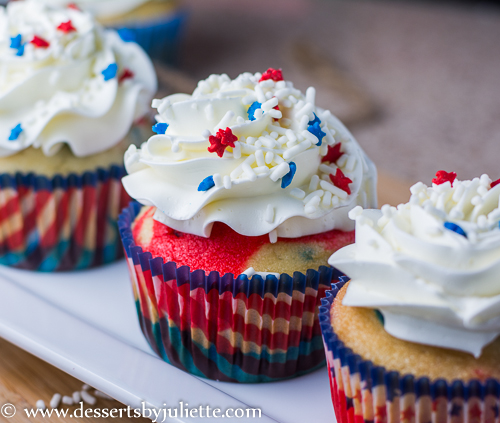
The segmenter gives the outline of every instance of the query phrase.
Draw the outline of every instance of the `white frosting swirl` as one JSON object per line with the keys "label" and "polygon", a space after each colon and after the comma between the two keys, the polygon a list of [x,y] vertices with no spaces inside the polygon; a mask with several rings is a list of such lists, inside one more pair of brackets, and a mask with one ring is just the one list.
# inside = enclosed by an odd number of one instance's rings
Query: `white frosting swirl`
{"label": "white frosting swirl", "polygon": [[[30,146],[42,149],[46,156],[54,155],[65,142],[76,156],[86,156],[109,149],[124,138],[134,121],[147,113],[149,103],[157,87],[156,77],[151,61],[137,44],[121,40],[115,31],[102,29],[89,14],[70,8],[61,9],[49,7],[43,1],[30,0],[10,2],[6,8],[0,6],[0,67],[2,75],[0,82],[0,156],[8,156]],[[125,71],[134,76],[123,79]]]}
{"label": "white frosting swirl", "polygon": [[[239,233],[248,236],[269,234],[273,243],[278,236],[289,238],[318,233],[333,229],[352,230],[354,226],[347,216],[349,210],[357,205],[372,206],[376,203],[376,169],[346,128],[329,112],[315,107],[315,90],[309,87],[305,96],[288,81],[275,81],[271,79],[259,82],[261,74],[245,73],[232,80],[226,75],[212,75],[200,83],[192,95],[178,94],[153,102],[159,113],[158,122],[169,124],[165,134],[152,136],[139,150],[132,146],[124,157],[129,176],[123,178],[123,184],[130,195],[141,203],[158,207],[155,219],[177,230],[208,237],[215,221],[223,222]],[[222,157],[208,151],[210,135],[228,127],[237,138],[233,148],[227,147]],[[353,182],[348,185],[351,193],[332,184],[329,174],[337,174],[337,168]],[[344,154],[334,163],[320,162],[332,146],[340,147]],[[322,121],[315,124],[324,134],[321,142],[310,126],[316,115]],[[212,176],[215,186],[205,191],[198,191],[201,182]],[[288,187],[283,179],[292,169],[295,164],[296,172]]]}
{"label": "white frosting swirl", "polygon": [[356,243],[340,250],[331,256],[329,263],[352,278],[342,304],[379,309],[384,317],[384,328],[391,334],[399,338],[419,343],[466,351],[479,357],[483,347],[500,335],[500,205],[500,184],[490,188],[491,181],[486,174],[471,181],[455,181],[429,187],[419,182],[411,188],[410,203],[399,205],[397,209],[386,205],[380,210],[353,209],[350,216],[356,219]]}
{"label": "white frosting swirl", "polygon": [[110,18],[128,13],[145,3],[152,0],[78,0],[74,1],[68,0],[44,0],[49,4],[58,7],[64,7],[71,3],[75,4],[82,8],[82,10],[88,11],[98,18]]}

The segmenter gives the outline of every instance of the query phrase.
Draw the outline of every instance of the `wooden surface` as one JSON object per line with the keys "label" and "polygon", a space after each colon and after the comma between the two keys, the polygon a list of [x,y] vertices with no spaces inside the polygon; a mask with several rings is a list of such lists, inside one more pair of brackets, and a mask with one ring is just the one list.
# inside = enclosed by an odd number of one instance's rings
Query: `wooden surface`
{"label": "wooden surface", "polygon": [[[70,376],[0,338],[0,407],[6,403],[11,403],[19,410],[13,419],[8,420],[0,416],[0,422],[4,423],[53,422],[62,423],[75,421],[75,419],[68,418],[64,419],[56,417],[46,418],[28,419],[22,410],[26,408],[34,408],[37,400],[42,399],[48,405],[54,393],[70,396],[74,391],[81,390],[82,382]],[[408,201],[410,184],[398,181],[383,173],[379,177],[379,206],[387,203],[394,205]],[[117,402],[99,398],[94,408],[120,408],[124,406]],[[77,421],[92,423],[104,420],[95,418],[84,418]],[[111,419],[118,423],[130,421],[126,418]],[[133,419],[134,422],[143,423],[150,422],[145,419]],[[69,407],[72,412],[75,406]]]}

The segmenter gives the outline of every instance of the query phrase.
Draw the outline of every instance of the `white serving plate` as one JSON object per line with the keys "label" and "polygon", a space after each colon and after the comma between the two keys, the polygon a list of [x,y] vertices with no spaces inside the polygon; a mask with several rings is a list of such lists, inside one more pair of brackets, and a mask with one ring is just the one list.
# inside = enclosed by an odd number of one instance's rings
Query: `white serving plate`
{"label": "white serving plate", "polygon": [[[335,423],[326,368],[292,380],[263,384],[236,384],[211,381],[192,376],[164,362],[155,355],[143,336],[138,323],[126,264],[123,260],[117,263],[92,270],[67,273],[34,273],[0,266],[0,336],[31,353],[127,405],[139,408],[144,400],[151,407],[177,406],[181,400],[193,407],[209,405],[213,408],[259,407],[262,411],[262,418],[237,419],[238,422],[247,421],[297,423],[311,422],[320,423]],[[182,418],[168,421],[188,422],[206,420]]]}

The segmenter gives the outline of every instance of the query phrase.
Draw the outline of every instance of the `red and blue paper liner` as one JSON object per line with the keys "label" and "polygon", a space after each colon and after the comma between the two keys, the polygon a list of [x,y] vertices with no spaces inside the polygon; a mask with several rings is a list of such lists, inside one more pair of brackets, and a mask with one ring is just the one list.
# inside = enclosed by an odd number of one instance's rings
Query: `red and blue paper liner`
{"label": "red and blue paper liner", "polygon": [[121,185],[121,178],[126,174],[123,166],[113,165],[106,169],[99,169],[81,174],[57,175],[50,178],[32,173],[0,174],[0,264],[23,269],[52,272],[85,269],[109,263],[123,257],[123,251],[116,222],[120,211],[131,200]]}
{"label": "red and blue paper liner", "polygon": [[365,423],[369,422],[382,423],[499,423],[500,389],[500,381],[495,379],[463,381],[457,380],[450,382],[443,379],[431,380],[426,377],[417,377],[413,375],[401,375],[395,371],[389,371],[382,367],[365,360],[344,345],[333,330],[330,314],[333,301],[349,278],[342,276],[339,282],[332,284],[332,289],[327,292],[320,308],[320,323],[323,336],[334,411],[338,423]]}
{"label": "red and blue paper liner", "polygon": [[178,267],[174,262],[165,263],[161,257],[154,257],[135,244],[132,235],[131,226],[142,206],[133,201],[120,215],[119,225],[131,277],[133,292],[141,328],[152,349],[168,363],[197,376],[221,381],[250,383],[275,381],[305,374],[325,365],[325,359],[318,317],[318,308],[321,298],[329,287],[335,272],[332,268],[323,266],[318,270],[309,270],[304,274],[296,272],[291,276],[282,273],[279,278],[268,274],[265,279],[257,275],[250,279],[245,275],[234,277],[231,273],[220,276],[218,272],[206,273],[202,270],[191,271],[187,266]]}
{"label": "red and blue paper liner", "polygon": [[121,25],[113,26],[125,41],[135,41],[145,50],[152,59],[159,60],[167,63],[174,64],[177,62],[182,32],[187,18],[187,12],[184,10],[178,10],[173,13],[154,18],[146,22],[132,22]]}

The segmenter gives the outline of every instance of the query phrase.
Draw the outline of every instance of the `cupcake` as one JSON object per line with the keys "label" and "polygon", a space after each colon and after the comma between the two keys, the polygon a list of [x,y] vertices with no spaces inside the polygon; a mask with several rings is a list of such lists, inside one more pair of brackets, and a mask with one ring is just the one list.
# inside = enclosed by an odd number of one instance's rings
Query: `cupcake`
{"label": "cupcake", "polygon": [[127,192],[143,206],[134,202],[121,216],[119,224],[129,264],[141,326],[152,347],[168,362],[199,376],[233,382],[267,382],[304,374],[325,364],[317,311],[320,299],[332,281],[332,269],[325,266],[330,253],[354,241],[353,224],[348,217],[348,211],[357,205],[376,204],[376,174],[374,166],[345,127],[327,111],[315,106],[315,90],[311,86],[304,95],[282,76],[281,70],[270,69],[264,73],[245,73],[232,80],[226,75],[213,75],[199,83],[192,95],[177,94],[152,102],[158,112],[154,135],[138,149],[132,145],[124,156],[128,175],[122,181]]}
{"label": "cupcake", "polygon": [[22,268],[46,271],[81,269],[110,262],[122,255],[115,221],[121,209],[130,199],[122,189],[120,179],[124,175],[123,154],[130,144],[141,139],[147,125],[148,106],[157,86],[155,73],[150,60],[137,44],[123,41],[115,31],[104,31],[89,14],[72,8],[53,8],[39,1],[15,1],[0,9],[0,40],[3,75],[0,88],[0,101],[3,105],[0,115],[0,264]]}
{"label": "cupcake", "polygon": [[412,186],[410,201],[395,208],[387,205],[378,210],[353,209],[350,214],[356,222],[356,242],[334,253],[328,263],[345,273],[324,299],[320,318],[327,356],[335,412],[338,422],[364,421],[433,421],[492,422],[497,421],[500,389],[500,252],[500,180],[492,182],[486,174],[472,180],[459,181],[453,172],[439,171],[430,188],[420,182]]}
{"label": "cupcake", "polygon": [[78,7],[95,15],[98,21],[106,27],[117,29],[122,37],[127,40],[133,40],[140,44],[152,58],[172,62],[176,60],[179,41],[186,17],[186,12],[180,8],[177,0],[78,0],[74,1],[68,0],[40,0],[46,1],[53,5]]}

